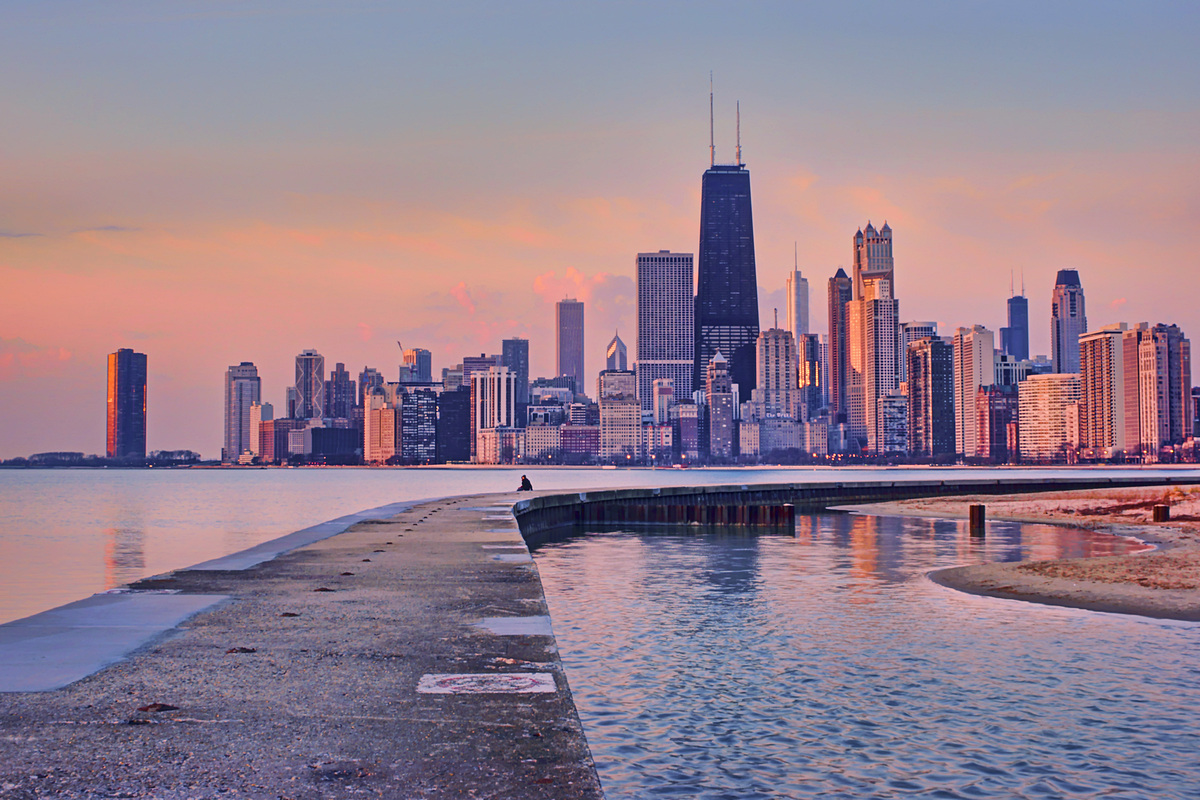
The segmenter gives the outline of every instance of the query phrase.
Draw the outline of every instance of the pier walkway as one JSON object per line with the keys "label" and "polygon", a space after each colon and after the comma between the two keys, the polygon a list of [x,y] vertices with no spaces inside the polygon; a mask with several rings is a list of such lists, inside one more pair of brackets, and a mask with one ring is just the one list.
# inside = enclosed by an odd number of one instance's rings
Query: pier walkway
{"label": "pier walkway", "polygon": [[[361,522],[342,533],[246,569],[183,570],[129,587],[146,598],[222,600],[119,663],[59,690],[0,694],[0,798],[67,797],[200,798],[225,797],[280,798],[600,798],[601,792],[554,643],[541,583],[510,510],[517,496],[490,495],[420,503],[390,520]],[[0,643],[17,635],[36,652],[36,632],[0,625]]]}

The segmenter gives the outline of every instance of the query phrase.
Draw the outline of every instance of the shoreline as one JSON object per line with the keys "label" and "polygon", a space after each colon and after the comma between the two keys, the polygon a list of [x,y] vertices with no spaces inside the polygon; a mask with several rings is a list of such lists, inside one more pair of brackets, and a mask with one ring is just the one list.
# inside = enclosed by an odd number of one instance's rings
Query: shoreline
{"label": "shoreline", "polygon": [[[1152,549],[1128,555],[996,563],[950,567],[928,572],[927,577],[937,585],[973,595],[1166,620],[1200,622],[1200,512],[1200,491],[1186,487],[1054,491],[1027,495],[964,496],[921,499],[842,507],[855,513],[890,516],[915,516],[937,519],[966,519],[969,504],[984,503],[988,519],[1028,524],[1042,524],[1081,528],[1132,539],[1151,545]],[[1176,518],[1168,523],[1152,524],[1149,519],[1151,505],[1166,500]]]}

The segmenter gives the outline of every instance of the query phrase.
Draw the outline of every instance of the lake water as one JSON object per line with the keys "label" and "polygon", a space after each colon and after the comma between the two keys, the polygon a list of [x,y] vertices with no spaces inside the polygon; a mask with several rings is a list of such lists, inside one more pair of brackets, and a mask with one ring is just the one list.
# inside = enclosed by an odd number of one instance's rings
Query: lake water
{"label": "lake water", "polygon": [[[821,468],[664,470],[473,468],[360,469],[0,470],[0,624],[142,578],[228,554],[343,515],[397,502],[471,493],[515,490],[523,470],[528,473],[537,489],[578,489],[630,486],[865,480],[1037,475],[1051,481],[1056,475],[1079,475],[1078,471],[1034,470]],[[1156,475],[1188,474],[1188,470],[1156,468]],[[1124,474],[1130,470],[1095,470],[1104,474]]]}
{"label": "lake water", "polygon": [[1200,795],[1200,624],[1157,621],[971,596],[939,587],[924,576],[929,569],[956,564],[1121,552],[1129,542],[1055,527],[990,523],[987,539],[969,537],[962,522],[830,514],[799,519],[796,536],[610,532],[542,546],[535,554],[571,687],[608,798],[943,798],[1194,798]]}

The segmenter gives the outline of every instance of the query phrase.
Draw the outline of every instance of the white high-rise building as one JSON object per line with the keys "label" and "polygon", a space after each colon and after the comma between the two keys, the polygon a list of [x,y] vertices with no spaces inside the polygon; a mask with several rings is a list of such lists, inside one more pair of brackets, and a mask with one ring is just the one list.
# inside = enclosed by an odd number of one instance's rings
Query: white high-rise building
{"label": "white high-rise building", "polygon": [[1127,451],[1125,416],[1125,367],[1123,355],[1123,339],[1128,327],[1125,323],[1117,323],[1082,335],[1079,340],[1081,357],[1080,366],[1081,403],[1079,424],[1081,445],[1087,458],[1112,458]]}
{"label": "white high-rise building", "polygon": [[792,333],[776,327],[760,332],[756,344],[756,377],[757,387],[751,392],[751,400],[756,409],[756,417],[761,418],[783,418],[794,420],[799,419],[800,405],[800,394],[797,381],[799,372],[796,343]]}
{"label": "white high-rise building", "polygon": [[810,332],[809,325],[809,289],[808,280],[802,276],[799,268],[794,268],[793,272],[787,277],[785,286],[787,306],[786,313],[786,321],[787,329],[798,342],[799,337]]}
{"label": "white high-rise building", "polygon": [[1047,462],[1064,460],[1068,446],[1077,438],[1077,430],[1071,430],[1073,425],[1077,426],[1079,401],[1081,396],[1079,374],[1045,374],[1030,376],[1018,385],[1019,403],[1019,447],[1021,460],[1028,462]]}
{"label": "white high-rise building", "polygon": [[953,339],[955,432],[956,453],[961,456],[975,457],[979,443],[978,416],[976,409],[976,397],[980,387],[993,385],[995,381],[994,333],[981,325],[976,325],[971,328],[958,327]]}
{"label": "white high-rise building", "polygon": [[228,367],[225,376],[225,410],[224,443],[222,450],[222,461],[235,463],[243,452],[257,450],[257,442],[251,442],[251,406],[258,403],[261,398],[261,382],[255,365],[251,362],[242,362],[238,365]]}
{"label": "white high-rise building", "polygon": [[694,324],[693,255],[663,250],[656,253],[638,253],[637,258],[637,345],[635,369],[637,378],[637,393],[642,411],[653,411],[655,381],[666,378],[672,381],[675,397],[689,398],[697,387],[693,387],[695,332]]}
{"label": "white high-rise building", "polygon": [[252,403],[250,409],[250,444],[248,449],[252,455],[258,456],[261,452],[260,439],[262,423],[273,420],[273,406],[269,403]]}
{"label": "white high-rise building", "polygon": [[636,392],[636,377],[634,372],[625,370],[606,370],[600,374],[598,381],[598,392],[600,411],[600,456],[601,460],[624,459],[628,462],[640,460],[642,452],[642,415]]}
{"label": "white high-rise building", "polygon": [[471,376],[471,409],[472,459],[478,460],[481,431],[502,428],[517,428],[516,413],[516,398],[517,392],[516,373],[504,366],[491,366],[485,371],[474,371]]}
{"label": "white high-rise building", "polygon": [[396,409],[381,389],[372,388],[364,398],[363,441],[363,458],[366,463],[384,463],[396,455]]}

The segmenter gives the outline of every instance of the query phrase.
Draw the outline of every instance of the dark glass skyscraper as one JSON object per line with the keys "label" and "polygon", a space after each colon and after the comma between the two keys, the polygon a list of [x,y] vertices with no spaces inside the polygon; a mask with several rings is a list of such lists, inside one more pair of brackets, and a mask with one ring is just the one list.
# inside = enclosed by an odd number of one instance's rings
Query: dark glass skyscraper
{"label": "dark glass skyscraper", "polygon": [[144,459],[146,455],[146,415],[147,355],[124,348],[108,355],[107,418],[106,454],[110,458],[129,458]]}
{"label": "dark glass skyscraper", "polygon": [[575,381],[574,392],[585,393],[584,370],[584,303],[572,298],[567,298],[556,303],[556,362],[557,376],[571,376]]}
{"label": "dark glass skyscraper", "polygon": [[1079,336],[1088,331],[1083,291],[1078,270],[1058,270],[1052,297],[1051,336],[1052,360],[1054,373],[1080,373],[1080,357]]}
{"label": "dark glass skyscraper", "polygon": [[502,364],[507,367],[514,373],[516,382],[516,404],[529,404],[529,341],[520,337],[502,340]]}
{"label": "dark glass skyscraper", "polygon": [[847,369],[849,354],[847,315],[847,305],[853,298],[853,281],[840,266],[828,283],[828,319],[829,323],[828,362],[829,409],[834,422],[838,421],[838,414],[842,415],[841,421],[845,421],[844,416],[847,409]]}
{"label": "dark glass skyscraper", "polygon": [[718,351],[728,360],[730,377],[740,388],[740,396],[745,399],[756,386],[756,343],[759,332],[759,319],[749,171],[741,163],[733,165],[713,165],[703,174],[698,265],[698,284],[695,309],[694,386],[704,386],[710,361]]}
{"label": "dark glass skyscraper", "polygon": [[1007,302],[1008,312],[1008,326],[1000,329],[1002,354],[1011,356],[1018,360],[1027,360],[1029,356],[1029,330],[1028,299],[1023,296],[1014,296],[1009,298]]}

